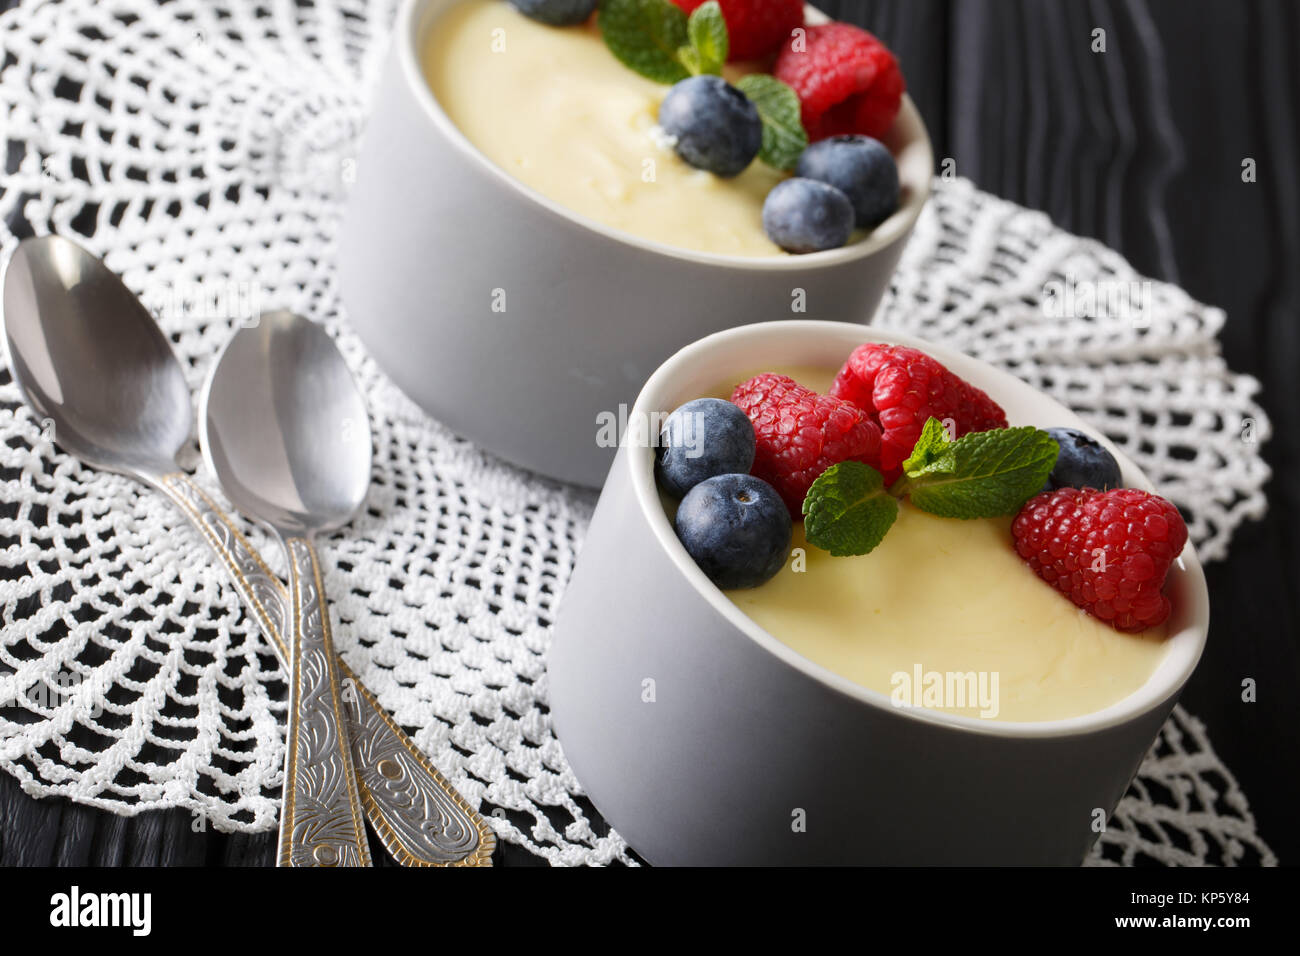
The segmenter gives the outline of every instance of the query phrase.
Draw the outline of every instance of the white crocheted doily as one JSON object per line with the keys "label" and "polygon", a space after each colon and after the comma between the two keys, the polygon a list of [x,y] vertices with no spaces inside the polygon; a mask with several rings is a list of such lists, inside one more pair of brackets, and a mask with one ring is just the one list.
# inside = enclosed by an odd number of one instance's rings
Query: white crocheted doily
{"label": "white crocheted doily", "polygon": [[[349,664],[469,801],[489,814],[499,835],[557,864],[635,862],[623,840],[600,825],[564,760],[548,719],[545,659],[551,624],[594,502],[590,494],[539,480],[488,457],[418,412],[368,360],[341,314],[333,264],[341,201],[353,173],[352,154],[394,11],[392,1],[195,0],[30,2],[0,18],[0,142],[8,142],[0,237],[6,256],[21,234],[56,231],[82,240],[155,309],[195,388],[241,310],[284,306],[321,320],[336,337],[365,391],[373,418],[376,466],[367,511],[322,549],[340,649]],[[162,497],[120,477],[90,470],[57,450],[5,371],[0,381],[0,765],[35,796],[55,794],[124,814],[165,807],[185,807],[220,830],[262,830],[274,826],[281,777],[284,686],[275,661],[198,540]],[[1222,559],[1237,523],[1264,513],[1267,470],[1258,453],[1269,426],[1253,397],[1257,383],[1224,367],[1215,339],[1224,317],[1168,285],[1143,286],[1141,319],[1048,315],[1041,305],[1053,281],[1079,286],[1140,281],[1121,257],[960,181],[937,182],[879,318],[1004,366],[1075,408],[1120,443],[1183,509],[1203,558]],[[1177,710],[1099,843],[1095,861],[1271,862],[1242,794],[1194,719]],[[278,554],[256,527],[244,527],[266,556]]]}

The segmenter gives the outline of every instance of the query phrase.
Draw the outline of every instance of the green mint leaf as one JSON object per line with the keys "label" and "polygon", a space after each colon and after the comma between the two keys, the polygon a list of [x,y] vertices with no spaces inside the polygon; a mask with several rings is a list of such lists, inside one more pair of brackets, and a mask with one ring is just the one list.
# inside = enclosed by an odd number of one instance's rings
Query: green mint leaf
{"label": "green mint leaf", "polygon": [[688,42],[687,18],[681,10],[668,0],[601,0],[598,23],[604,41],[616,58],[635,71],[656,82],[672,84],[688,77],[690,73],[679,59],[679,52]]}
{"label": "green mint leaf", "polygon": [[830,467],[810,487],[801,508],[805,517],[805,535],[809,542],[837,557],[867,554],[879,544],[896,519],[899,509],[898,500],[886,491],[881,473],[858,461],[845,461]]}
{"label": "green mint leaf", "polygon": [[689,46],[681,51],[680,57],[693,74],[720,74],[729,53],[729,36],[725,20],[717,0],[709,0],[691,13],[687,22]]}
{"label": "green mint leaf", "polygon": [[700,75],[710,71],[706,69],[707,65],[704,61],[699,51],[692,45],[687,44],[679,49],[677,55],[680,62],[691,75]]}
{"label": "green mint leaf", "polygon": [[947,429],[939,419],[929,417],[920,436],[915,444],[911,455],[903,464],[904,471],[908,478],[917,478],[930,474],[951,472],[955,466],[951,451],[953,444],[949,439]]}
{"label": "green mint leaf", "polygon": [[916,507],[939,516],[965,519],[994,517],[1013,514],[1031,497],[1041,489],[1057,458],[1060,446],[1045,432],[1033,427],[1019,427],[970,433],[952,442],[947,441],[942,424],[932,417],[928,422],[916,449],[904,465],[906,480],[900,484]]}
{"label": "green mint leaf", "polygon": [[793,89],[773,76],[755,73],[743,77],[735,84],[755,105],[762,121],[762,145],[758,156],[764,163],[781,170],[792,170],[809,142],[801,121],[801,106],[798,96]]}

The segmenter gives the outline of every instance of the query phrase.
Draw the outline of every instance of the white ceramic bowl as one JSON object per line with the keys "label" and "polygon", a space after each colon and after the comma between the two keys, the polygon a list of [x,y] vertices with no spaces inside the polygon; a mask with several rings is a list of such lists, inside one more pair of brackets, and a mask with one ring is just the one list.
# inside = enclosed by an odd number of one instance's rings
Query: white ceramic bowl
{"label": "white ceramic bowl", "polygon": [[[908,99],[888,140],[897,157],[904,194],[902,208],[861,243],[807,256],[752,258],[691,252],[632,236],[571,212],[514,179],[472,147],[439,106],[421,71],[420,52],[439,17],[456,0],[404,0],[397,17],[393,43],[366,131],[340,240],[339,271],[342,295],[352,323],[379,365],[420,406],[460,434],[509,461],[562,480],[598,486],[616,450],[599,442],[598,417],[631,402],[651,371],[677,350],[705,334],[743,323],[790,318],[793,289],[804,289],[808,318],[864,323],[874,314],[930,188],[934,160],[924,123]],[[492,311],[495,289],[505,290],[507,312]]]}
{"label": "white ceramic bowl", "polygon": [[[999,722],[893,706],[886,695],[864,688],[806,659],[756,625],[704,576],[677,540],[654,487],[653,448],[622,447],[611,470],[558,614],[549,662],[550,701],[557,733],[575,774],[598,809],[637,851],[656,864],[1079,864],[1093,843],[1099,815],[1110,816],[1203,652],[1209,613],[1204,575],[1190,543],[1170,573],[1171,613],[1167,651],[1148,681],[1130,696],[1100,711],[1075,718],[1033,723]],[[632,414],[665,413],[732,377],[779,366],[837,366],[864,340],[918,346],[995,398],[1014,424],[1086,427],[1070,410],[1003,371],[937,345],[893,332],[833,323],[784,322],[738,328],[710,336],[680,351],[650,376]],[[1132,462],[1113,448],[1128,486],[1151,487]],[[792,830],[792,813],[806,814],[806,833]],[[642,700],[645,680],[654,680],[655,702]]]}

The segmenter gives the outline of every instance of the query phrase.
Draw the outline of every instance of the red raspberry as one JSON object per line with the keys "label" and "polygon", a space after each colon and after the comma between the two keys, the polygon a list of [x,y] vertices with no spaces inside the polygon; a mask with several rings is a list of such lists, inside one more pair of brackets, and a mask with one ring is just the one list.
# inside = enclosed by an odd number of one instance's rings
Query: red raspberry
{"label": "red raspberry", "polygon": [[757,441],[756,454],[751,473],[773,485],[778,490],[796,521],[801,515],[803,501],[811,484],[830,466],[845,460],[858,460],[877,467],[880,451],[880,431],[863,412],[849,403],[816,393],[785,376],[770,373],[760,375],[735,387],[731,400],[747,414],[753,423]]}
{"label": "red raspberry", "polygon": [[896,58],[874,35],[852,24],[837,22],[806,27],[806,41],[802,49],[793,44],[785,44],[772,71],[775,76],[793,88],[801,99],[803,124],[811,142],[831,136],[856,133],[883,139],[892,126],[901,104],[905,83]]}
{"label": "red raspberry", "polygon": [[1167,500],[1138,489],[1108,490],[1065,488],[1040,494],[1026,503],[1013,522],[1012,531],[1017,550],[1035,572],[1080,607],[1119,630],[1133,633],[1162,624],[1170,614],[1170,600],[1161,592],[1170,566],[1186,544],[1187,528],[1175,505]]}
{"label": "red raspberry", "polygon": [[[718,0],[729,34],[729,61],[758,59],[776,51],[804,21],[804,0]],[[689,15],[706,0],[672,0],[676,5]]]}
{"label": "red raspberry", "polygon": [[929,355],[910,347],[868,343],[855,349],[835,379],[829,394],[847,401],[868,413],[882,430],[881,467],[888,480],[909,456],[929,416],[952,424],[956,437],[971,432],[1008,427],[1005,412],[988,395],[951,372]]}

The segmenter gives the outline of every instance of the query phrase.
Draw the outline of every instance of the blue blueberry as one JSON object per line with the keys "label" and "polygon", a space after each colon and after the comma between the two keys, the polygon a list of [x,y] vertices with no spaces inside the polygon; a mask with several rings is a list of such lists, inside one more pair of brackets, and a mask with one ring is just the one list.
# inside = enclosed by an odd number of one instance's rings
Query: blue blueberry
{"label": "blue blueberry", "polygon": [[590,18],[597,4],[597,0],[508,0],[512,5],[522,13],[532,19],[553,26],[571,26],[583,23]]}
{"label": "blue blueberry", "polygon": [[762,141],[762,126],[757,107],[740,91],[716,75],[699,75],[680,81],[673,86],[661,104],[657,121],[663,130],[675,138],[675,151],[688,164],[723,177],[734,177],[749,166],[759,151]]}
{"label": "blue blueberry", "polygon": [[847,242],[854,228],[855,216],[852,204],[843,192],[828,184],[805,178],[791,178],[780,183],[769,192],[762,209],[762,220],[765,232],[772,241],[790,253],[807,253],[837,248]]}
{"label": "blue blueberry", "polygon": [[854,208],[857,228],[870,229],[884,221],[898,209],[900,201],[900,181],[896,163],[888,149],[880,141],[864,135],[845,135],[832,137],[813,143],[804,150],[796,167],[796,175],[826,183],[839,189],[849,198]]}
{"label": "blue blueberry", "polygon": [[669,416],[660,434],[656,457],[656,476],[661,489],[679,499],[700,482],[717,475],[749,473],[755,455],[756,441],[753,426],[747,415],[733,403],[718,398],[703,398],[684,403]]}
{"label": "blue blueberry", "polygon": [[1095,439],[1083,432],[1069,428],[1051,428],[1046,430],[1059,445],[1060,452],[1054,467],[1043,490],[1049,490],[1065,487],[1088,487],[1104,490],[1122,487],[1120,467],[1112,454]]}
{"label": "blue blueberry", "polygon": [[676,514],[675,527],[678,538],[699,567],[721,589],[753,588],[766,582],[781,569],[789,551],[792,533],[792,523],[788,510],[776,490],[763,480],[747,474],[727,474],[710,478],[693,487],[682,500]]}

